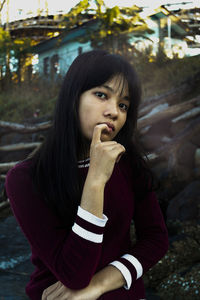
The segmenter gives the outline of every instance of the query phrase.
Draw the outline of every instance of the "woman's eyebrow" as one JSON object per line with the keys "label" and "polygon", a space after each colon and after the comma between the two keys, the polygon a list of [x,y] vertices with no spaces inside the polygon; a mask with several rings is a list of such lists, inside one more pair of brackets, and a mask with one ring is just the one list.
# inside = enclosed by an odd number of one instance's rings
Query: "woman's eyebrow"
{"label": "woman's eyebrow", "polygon": [[[106,88],[108,90],[113,93],[115,93],[114,89],[107,85],[102,85],[102,87]],[[130,98],[128,96],[124,96],[123,99],[124,100],[129,101],[130,103]]]}

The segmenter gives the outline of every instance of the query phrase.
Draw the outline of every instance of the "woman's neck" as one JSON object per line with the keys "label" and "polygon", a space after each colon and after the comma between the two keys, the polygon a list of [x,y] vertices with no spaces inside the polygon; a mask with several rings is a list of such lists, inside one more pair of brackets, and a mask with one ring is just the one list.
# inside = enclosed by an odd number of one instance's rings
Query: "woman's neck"
{"label": "woman's neck", "polygon": [[88,159],[90,156],[90,152],[89,151],[85,154],[80,154],[78,157],[78,159],[79,161]]}
{"label": "woman's neck", "polygon": [[78,154],[78,158],[79,162],[81,160],[85,160],[89,158],[90,156],[90,149],[91,141],[84,139],[82,142],[82,144],[79,149],[81,151]]}

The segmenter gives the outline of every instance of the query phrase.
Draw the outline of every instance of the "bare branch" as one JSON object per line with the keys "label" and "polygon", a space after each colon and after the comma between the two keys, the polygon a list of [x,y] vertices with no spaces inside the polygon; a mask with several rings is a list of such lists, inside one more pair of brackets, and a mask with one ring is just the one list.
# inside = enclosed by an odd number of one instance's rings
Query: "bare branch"
{"label": "bare branch", "polygon": [[188,138],[189,139],[195,135],[199,133],[200,129],[200,117],[199,117],[194,120],[191,121],[186,127],[186,128],[179,133],[169,142],[164,146],[160,147],[157,151],[156,149],[156,153],[162,153],[163,151],[170,150],[171,147],[177,144],[185,142]]}
{"label": "bare branch", "polygon": [[3,163],[0,163],[0,173],[5,173],[10,169],[15,166],[18,162],[19,161],[15,162]]}
{"label": "bare branch", "polygon": [[7,200],[8,201],[4,201],[0,203],[0,210],[2,210],[7,207],[9,207],[9,201]]}
{"label": "bare branch", "polygon": [[[153,114],[150,113],[144,117],[139,119],[138,122],[138,126],[139,130],[144,127],[147,126],[149,126],[155,124],[155,123],[168,118],[175,118],[178,114],[182,114],[186,112],[187,111],[191,110],[195,107],[199,105],[200,100],[200,96],[197,97],[189,101],[186,101],[182,103],[170,106],[170,107],[164,109],[164,110],[156,112]],[[197,107],[197,110],[198,114],[200,113]]]}
{"label": "bare branch", "polygon": [[7,122],[3,121],[0,121],[0,128],[7,129],[10,131],[12,131],[20,133],[32,133],[40,131],[43,131],[49,129],[52,125],[50,121],[45,122],[34,125],[23,125],[16,123]]}
{"label": "bare branch", "polygon": [[2,4],[1,2],[0,5],[0,13],[2,11],[3,7],[6,2],[6,0],[3,0]]}
{"label": "bare branch", "polygon": [[36,143],[21,143],[8,145],[2,146],[0,146],[0,151],[12,151],[23,150],[35,148],[40,146],[42,144],[38,142],[34,142]]}
{"label": "bare branch", "polygon": [[178,152],[183,143],[185,143],[185,141],[190,139],[194,136],[198,134],[200,130],[200,117],[199,117],[194,120],[191,121],[184,130],[183,130],[178,134],[169,142],[165,145],[156,150],[155,149],[155,154],[159,155],[160,156],[164,156],[167,152],[168,162],[168,169],[171,170],[177,166]]}

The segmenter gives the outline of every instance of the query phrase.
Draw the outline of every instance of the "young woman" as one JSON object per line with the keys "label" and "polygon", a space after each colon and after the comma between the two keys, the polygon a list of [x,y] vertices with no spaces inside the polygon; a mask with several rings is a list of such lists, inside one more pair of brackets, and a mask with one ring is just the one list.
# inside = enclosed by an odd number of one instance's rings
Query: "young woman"
{"label": "young woman", "polygon": [[[139,81],[134,70],[124,58],[102,51],[94,50],[77,57],[69,69],[64,80],[56,106],[52,126],[44,143],[32,156],[19,163],[7,173],[6,190],[14,213],[31,246],[32,254],[32,262],[36,267],[26,288],[27,295],[33,300],[46,299],[90,300],[101,299],[109,300],[144,299],[145,293],[142,275],[161,259],[168,249],[168,237],[166,228],[153,187],[152,176],[135,141],[137,115],[141,92]],[[130,226],[133,219],[135,225],[137,241],[133,246],[130,239]]]}

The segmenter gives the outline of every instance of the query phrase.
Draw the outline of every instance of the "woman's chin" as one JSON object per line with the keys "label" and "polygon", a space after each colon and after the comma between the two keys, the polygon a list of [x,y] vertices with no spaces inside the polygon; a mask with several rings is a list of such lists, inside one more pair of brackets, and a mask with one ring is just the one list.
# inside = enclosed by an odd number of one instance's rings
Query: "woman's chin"
{"label": "woman's chin", "polygon": [[106,135],[102,134],[101,137],[101,141],[103,142],[107,141],[111,141],[113,138],[111,136],[104,134]]}

